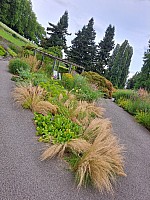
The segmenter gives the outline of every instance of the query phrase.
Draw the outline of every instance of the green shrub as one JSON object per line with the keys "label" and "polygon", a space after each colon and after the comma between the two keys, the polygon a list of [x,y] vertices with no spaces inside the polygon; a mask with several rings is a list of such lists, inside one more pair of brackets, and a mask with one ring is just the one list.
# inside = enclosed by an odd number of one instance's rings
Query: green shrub
{"label": "green shrub", "polygon": [[15,52],[17,54],[22,52],[22,48],[13,44],[11,44],[10,43],[9,48]]}
{"label": "green shrub", "polygon": [[103,92],[110,98],[112,97],[113,87],[112,83],[104,77],[95,72],[94,72],[88,71],[90,72],[86,72],[82,73],[83,77],[84,75],[90,83],[94,84],[97,88]]}
{"label": "green shrub", "polygon": [[52,76],[53,72],[53,69],[52,64],[48,64],[50,63],[46,64],[45,64],[44,68],[43,66],[45,72],[46,72],[48,76]]}
{"label": "green shrub", "polygon": [[0,56],[5,56],[7,53],[4,48],[0,45]]}
{"label": "green shrub", "polygon": [[146,128],[150,130],[150,112],[141,112],[143,111],[139,112],[136,114],[136,118],[138,122],[145,126]]}
{"label": "green shrub", "polygon": [[96,100],[103,94],[99,91],[97,91],[93,90],[93,89],[88,82],[85,77],[81,76],[82,75],[77,74],[74,76],[73,76],[70,74],[64,74],[61,83],[62,81],[62,85],[67,89],[70,90],[76,95],[79,100],[85,100],[90,102],[94,100]]}
{"label": "green shrub", "polygon": [[123,107],[126,111],[135,116],[135,117],[139,123],[143,124],[146,128],[150,129],[150,99],[149,94],[142,91],[138,92],[130,90],[119,90],[113,94],[116,100],[116,104],[117,102],[119,106]]}
{"label": "green shrub", "polygon": [[137,99],[138,95],[135,91],[131,90],[117,90],[117,91],[113,93],[113,97],[117,100],[121,98],[127,99],[131,99],[132,97],[133,100]]}
{"label": "green shrub", "polygon": [[36,129],[37,130],[36,134],[39,136],[41,136],[39,140],[41,141],[48,142],[52,141],[53,144],[59,143],[62,144],[71,140],[72,139],[78,138],[82,130],[82,128],[78,125],[62,115],[57,114],[54,116],[51,114],[46,115],[48,116],[44,116],[40,114],[35,114],[35,115],[34,119],[37,126]]}
{"label": "green shrub", "polygon": [[9,71],[14,74],[18,75],[20,73],[18,72],[22,70],[26,70],[30,69],[30,66],[25,62],[18,58],[16,59],[14,59],[9,62]]}
{"label": "green shrub", "polygon": [[60,94],[62,94],[65,98],[66,94],[66,91],[63,86],[62,86],[55,80],[50,80],[47,82],[41,82],[39,85],[47,91],[50,95],[50,96],[55,98],[58,99]]}

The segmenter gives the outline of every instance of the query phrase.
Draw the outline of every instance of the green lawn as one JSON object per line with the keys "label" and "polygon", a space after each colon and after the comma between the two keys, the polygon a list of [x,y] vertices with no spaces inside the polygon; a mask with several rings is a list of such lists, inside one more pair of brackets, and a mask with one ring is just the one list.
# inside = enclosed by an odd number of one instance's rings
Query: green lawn
{"label": "green lawn", "polygon": [[28,43],[26,43],[24,42],[19,39],[18,39],[14,37],[9,33],[2,29],[0,29],[0,36],[7,40],[8,41],[16,45],[17,46],[21,46],[19,47],[24,46]]}

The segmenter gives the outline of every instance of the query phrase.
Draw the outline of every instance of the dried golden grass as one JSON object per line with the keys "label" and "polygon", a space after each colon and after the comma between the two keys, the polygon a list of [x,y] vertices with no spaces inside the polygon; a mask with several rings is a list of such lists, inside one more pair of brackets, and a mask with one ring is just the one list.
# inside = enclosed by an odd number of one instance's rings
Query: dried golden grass
{"label": "dried golden grass", "polygon": [[104,132],[107,128],[110,133],[111,133],[111,123],[108,119],[104,119],[96,118],[92,120],[89,125],[86,129],[83,134],[86,139],[91,142],[93,142],[96,137],[98,134],[102,134],[103,136],[103,130]]}
{"label": "dried golden grass", "polygon": [[101,118],[103,114],[104,109],[100,107],[98,107],[94,104],[96,103],[88,103],[85,101],[79,101],[77,106],[76,107],[72,112],[72,116],[77,118],[84,127],[87,127],[89,123],[93,117],[99,117]]}
{"label": "dried golden grass", "polygon": [[27,63],[28,63],[31,68],[31,71],[34,72],[38,71],[40,63],[40,60],[37,60],[36,56],[29,55],[28,57],[24,57],[23,60]]}
{"label": "dried golden grass", "polygon": [[80,138],[77,139],[73,139],[67,143],[67,148],[71,149],[71,150],[76,152],[77,153],[82,153],[86,152],[90,147],[92,145],[85,140]]}
{"label": "dried golden grass", "polygon": [[57,106],[53,105],[49,102],[48,101],[44,101],[45,95],[46,97],[46,91],[42,88],[39,86],[32,86],[31,84],[27,86],[21,85],[19,86],[14,89],[13,94],[15,101],[21,104],[24,108],[28,108],[35,112],[41,113],[41,114],[45,115],[49,112],[56,114],[57,112]]}
{"label": "dried golden grass", "polygon": [[47,115],[48,111],[49,112],[53,114],[56,114],[57,112],[57,108],[59,108],[55,105],[54,105],[47,101],[40,101],[35,104],[32,103],[32,111],[35,112],[45,115]]}
{"label": "dried golden grass", "polygon": [[51,146],[47,149],[44,152],[41,157],[42,160],[44,160],[48,158],[50,159],[58,155],[60,157],[62,157],[64,154],[66,149],[69,149],[74,152],[79,153],[83,153],[87,151],[91,145],[91,144],[86,141],[87,140],[82,139],[78,138],[80,139],[73,139],[68,142],[67,142],[64,144],[55,144]]}
{"label": "dried golden grass", "polygon": [[94,102],[92,103],[88,103],[85,101],[79,101],[78,105],[75,111],[74,110],[74,115],[77,116],[79,116],[77,115],[81,112],[86,112],[87,115],[90,115],[92,113],[96,115],[98,117],[102,117],[104,110],[103,108],[99,107],[96,106]]}
{"label": "dried golden grass", "polygon": [[62,150],[63,146],[63,144],[56,144],[49,147],[49,148],[45,150],[43,154],[41,155],[41,159],[42,161],[48,158],[50,159],[54,157],[58,154],[59,155]]}
{"label": "dried golden grass", "polygon": [[98,190],[103,191],[104,188],[108,191],[113,191],[112,186],[112,181],[114,181],[116,177],[116,175],[126,176],[123,169],[123,158],[121,154],[123,148],[119,145],[116,137],[111,134],[110,135],[110,130],[106,128],[107,129],[103,129],[103,133],[102,134],[98,134],[95,140],[92,145],[89,149],[83,156],[79,162],[77,168],[77,175],[79,182],[77,187],[81,187],[81,185],[85,184],[85,180],[89,175],[89,177],[94,185]]}

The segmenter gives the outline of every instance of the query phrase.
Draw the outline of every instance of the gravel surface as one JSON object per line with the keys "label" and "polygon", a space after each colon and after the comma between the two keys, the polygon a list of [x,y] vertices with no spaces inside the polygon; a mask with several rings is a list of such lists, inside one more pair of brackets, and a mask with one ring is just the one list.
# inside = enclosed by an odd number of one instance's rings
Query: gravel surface
{"label": "gravel surface", "polygon": [[29,110],[24,110],[14,103],[11,94],[14,84],[10,79],[12,75],[7,72],[7,61],[0,61],[0,200],[150,200],[150,136],[149,131],[148,131],[136,123],[133,118],[112,102],[109,100],[104,100],[99,103],[106,107],[106,117],[109,117],[112,121],[114,132],[120,137],[120,143],[125,144],[126,149],[125,158],[125,171],[127,174],[127,178],[119,177],[116,184],[114,187],[114,195],[100,193],[96,190],[90,187],[77,190],[72,173],[67,169],[67,165],[62,161],[55,159],[41,162],[39,158],[40,158],[41,153],[45,147],[45,144],[39,143],[35,135],[35,128],[32,120],[33,115]]}

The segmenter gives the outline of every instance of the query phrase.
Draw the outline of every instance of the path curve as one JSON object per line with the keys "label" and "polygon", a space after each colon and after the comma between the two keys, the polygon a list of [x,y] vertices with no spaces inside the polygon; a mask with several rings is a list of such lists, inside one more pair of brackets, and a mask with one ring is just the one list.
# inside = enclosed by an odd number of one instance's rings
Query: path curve
{"label": "path curve", "polygon": [[8,73],[7,69],[8,61],[0,61],[0,200],[150,200],[150,135],[148,131],[136,123],[133,118],[112,102],[108,100],[100,102],[106,109],[106,116],[112,120],[114,130],[119,137],[121,143],[125,144],[127,151],[125,154],[126,159],[125,170],[127,174],[127,178],[119,177],[114,188],[114,195],[100,193],[96,190],[90,187],[86,189],[84,188],[77,190],[73,175],[67,169],[67,167],[64,162],[60,162],[60,160],[55,159],[41,162],[39,158],[45,145],[41,143],[37,142],[37,138],[35,136],[35,128],[32,121],[33,115],[30,111],[19,108],[14,102],[11,94],[14,84],[10,79],[12,75]]}

